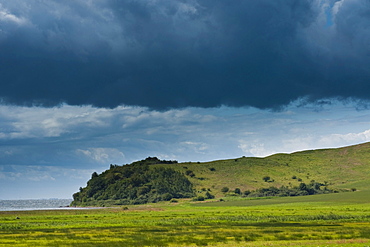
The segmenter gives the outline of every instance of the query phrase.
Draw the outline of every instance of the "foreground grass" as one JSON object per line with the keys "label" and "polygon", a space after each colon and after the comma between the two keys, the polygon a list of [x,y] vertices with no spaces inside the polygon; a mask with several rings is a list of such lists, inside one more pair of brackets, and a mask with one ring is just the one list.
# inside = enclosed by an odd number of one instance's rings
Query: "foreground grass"
{"label": "foreground grass", "polygon": [[369,190],[360,192],[290,198],[282,198],[251,200],[228,200],[221,202],[193,204],[188,202],[183,202],[179,204],[169,204],[134,206],[130,206],[128,210],[121,208],[112,208],[89,210],[44,211],[0,212],[0,246],[208,246],[363,246],[370,246],[370,205],[368,201],[370,194]]}

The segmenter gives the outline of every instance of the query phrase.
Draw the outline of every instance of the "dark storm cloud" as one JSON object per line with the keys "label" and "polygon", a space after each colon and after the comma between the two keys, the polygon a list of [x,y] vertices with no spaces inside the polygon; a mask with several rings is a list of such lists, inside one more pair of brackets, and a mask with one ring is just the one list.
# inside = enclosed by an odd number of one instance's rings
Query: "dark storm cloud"
{"label": "dark storm cloud", "polygon": [[191,106],[210,107],[222,105],[239,106],[249,105],[264,108],[277,107],[302,97],[314,100],[329,97],[369,99],[369,72],[370,36],[369,20],[370,4],[367,0],[337,1],[294,0],[236,0],[232,1],[210,0],[178,0],[174,1],[160,0],[102,0],[82,1],[0,0],[0,96],[6,103],[53,105],[63,102],[74,105],[87,104],[106,107],[112,107],[122,104],[148,106],[152,108],[162,108]]}

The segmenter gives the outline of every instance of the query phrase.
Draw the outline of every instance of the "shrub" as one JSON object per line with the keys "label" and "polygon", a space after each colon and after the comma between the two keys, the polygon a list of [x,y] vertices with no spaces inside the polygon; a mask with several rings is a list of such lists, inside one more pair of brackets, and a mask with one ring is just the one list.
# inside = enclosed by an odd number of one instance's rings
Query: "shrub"
{"label": "shrub", "polygon": [[166,193],[162,195],[162,199],[165,201],[170,201],[173,197],[173,195],[169,193]]}
{"label": "shrub", "polygon": [[207,199],[212,199],[216,197],[207,191],[205,195],[206,200]]}
{"label": "shrub", "polygon": [[244,197],[245,196],[249,196],[247,195],[251,194],[251,191],[249,190],[247,190],[243,192]]}
{"label": "shrub", "polygon": [[194,198],[193,197],[193,201],[203,201],[206,199],[202,196],[198,196]]}
{"label": "shrub", "polygon": [[223,187],[221,190],[221,192],[225,193],[229,191],[229,188],[227,187]]}
{"label": "shrub", "polygon": [[194,177],[196,175],[192,172],[194,171],[188,170],[184,173],[187,175],[191,177]]}
{"label": "shrub", "polygon": [[305,183],[300,183],[299,188],[301,190],[307,190],[307,187]]}
{"label": "shrub", "polygon": [[240,196],[241,192],[240,188],[236,188],[234,191],[235,194],[239,194]]}

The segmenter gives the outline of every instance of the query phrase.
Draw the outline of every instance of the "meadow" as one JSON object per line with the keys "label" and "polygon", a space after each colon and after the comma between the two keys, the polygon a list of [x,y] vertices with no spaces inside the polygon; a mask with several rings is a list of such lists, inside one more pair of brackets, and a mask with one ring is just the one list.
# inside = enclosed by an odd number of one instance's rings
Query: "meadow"
{"label": "meadow", "polygon": [[308,196],[276,198],[241,198],[227,197],[222,201],[193,202],[186,200],[181,200],[177,203],[164,202],[152,204],[83,210],[21,211],[0,212],[0,246],[316,246],[370,246],[370,191],[362,191]]}

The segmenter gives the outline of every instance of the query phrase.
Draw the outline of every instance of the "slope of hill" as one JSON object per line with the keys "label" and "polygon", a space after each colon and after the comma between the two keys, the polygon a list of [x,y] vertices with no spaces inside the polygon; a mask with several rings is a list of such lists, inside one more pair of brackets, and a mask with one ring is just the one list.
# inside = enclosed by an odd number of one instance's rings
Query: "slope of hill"
{"label": "slope of hill", "polygon": [[[222,195],[221,189],[226,186],[232,190],[239,187],[242,191],[272,186],[298,186],[301,182],[309,183],[313,180],[327,184],[332,188],[347,189],[355,188],[359,190],[370,188],[370,143],[356,145],[347,147],[332,149],[323,149],[298,152],[290,154],[277,154],[263,158],[255,158],[245,157],[228,160],[222,160],[203,163],[187,163],[177,164],[174,168],[179,171],[184,170],[191,170],[195,176],[188,178],[198,190],[205,188],[210,188],[217,197]],[[271,177],[266,183],[264,177]]]}
{"label": "slope of hill", "polygon": [[[363,144],[340,148],[303,151],[290,154],[277,154],[263,158],[244,157],[227,160],[221,160],[201,163],[195,162],[178,163],[174,161],[161,161],[155,158],[149,158],[139,162],[135,162],[129,166],[113,166],[102,174],[93,176],[103,178],[104,183],[98,189],[98,193],[91,193],[92,177],[86,188],[81,188],[79,193],[74,195],[76,205],[83,200],[88,201],[89,197],[95,200],[120,199],[127,199],[127,196],[123,198],[128,192],[121,188],[124,184],[126,190],[131,190],[131,194],[139,195],[143,198],[151,198],[140,202],[146,202],[162,200],[165,193],[170,193],[174,198],[189,197],[196,195],[205,195],[208,191],[218,198],[227,195],[223,189],[226,187],[233,191],[237,188],[242,191],[264,188],[285,186],[291,188],[296,187],[303,183],[309,184],[315,181],[325,185],[325,187],[351,190],[366,190],[370,185],[370,143]],[[176,180],[171,180],[170,184],[175,184],[179,181],[186,185],[188,180],[192,184],[181,188],[185,190],[176,192],[179,188],[175,186],[171,191],[166,190],[161,194],[156,194],[158,190],[152,185],[158,183],[150,181],[151,176],[144,175],[140,185],[136,188],[132,181],[126,179],[123,183],[124,176],[117,174],[126,167],[134,167],[136,163],[137,174],[154,174],[154,170],[161,171],[165,168],[176,171]],[[106,191],[122,191],[114,198],[108,197]],[[160,179],[168,179],[173,175],[165,177],[160,175]],[[145,166],[137,166],[146,162]],[[190,189],[194,189],[194,193],[191,193]],[[167,194],[167,199],[171,198]]]}

